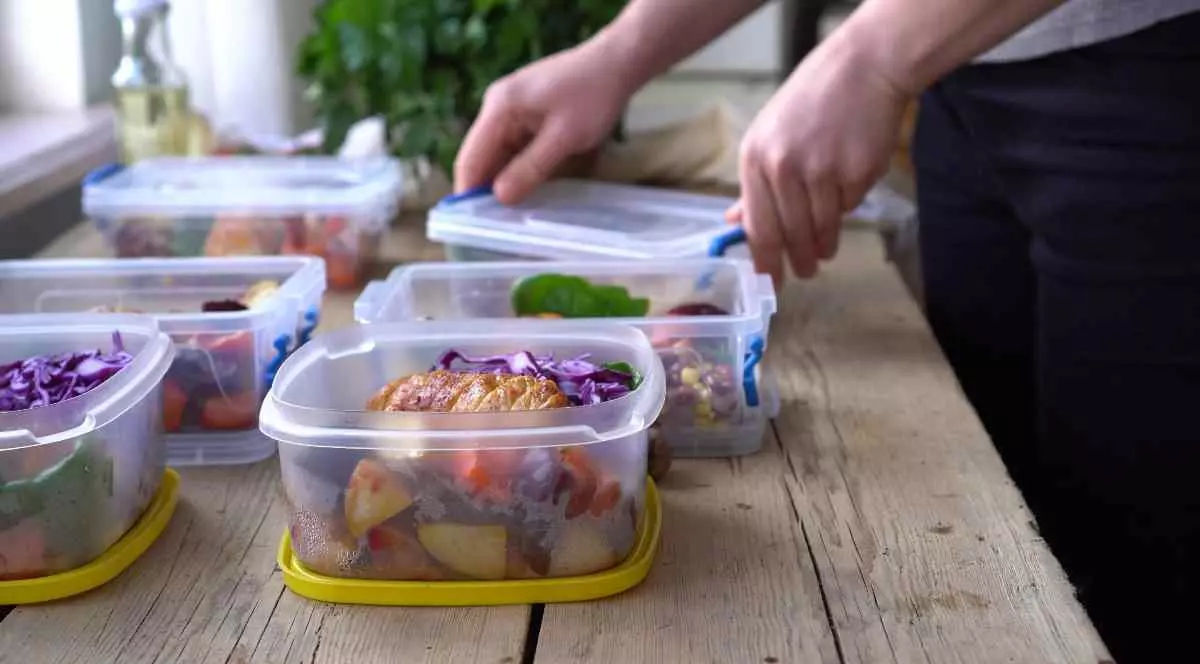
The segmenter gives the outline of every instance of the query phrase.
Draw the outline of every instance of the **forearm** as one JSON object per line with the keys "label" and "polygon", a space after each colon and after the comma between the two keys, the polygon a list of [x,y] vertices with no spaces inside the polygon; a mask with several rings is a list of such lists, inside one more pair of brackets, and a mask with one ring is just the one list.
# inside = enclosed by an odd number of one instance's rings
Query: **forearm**
{"label": "forearm", "polygon": [[850,47],[859,52],[896,86],[911,94],[916,94],[947,73],[1001,42],[1027,25],[1062,4],[1062,0],[867,0],[830,39],[830,48]]}
{"label": "forearm", "polygon": [[622,69],[632,92],[712,41],[745,17],[763,5],[766,0],[631,0],[616,20],[597,35],[589,46],[598,49]]}

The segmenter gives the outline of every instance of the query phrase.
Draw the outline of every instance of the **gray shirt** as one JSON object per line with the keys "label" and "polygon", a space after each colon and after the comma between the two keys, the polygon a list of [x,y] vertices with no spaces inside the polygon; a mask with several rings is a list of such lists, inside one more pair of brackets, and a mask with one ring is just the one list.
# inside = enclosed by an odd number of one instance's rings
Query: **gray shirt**
{"label": "gray shirt", "polygon": [[1066,0],[1061,6],[977,59],[983,62],[1000,62],[1033,58],[1059,51],[1085,46],[1127,35],[1162,21],[1195,11],[1200,11],[1200,0]]}

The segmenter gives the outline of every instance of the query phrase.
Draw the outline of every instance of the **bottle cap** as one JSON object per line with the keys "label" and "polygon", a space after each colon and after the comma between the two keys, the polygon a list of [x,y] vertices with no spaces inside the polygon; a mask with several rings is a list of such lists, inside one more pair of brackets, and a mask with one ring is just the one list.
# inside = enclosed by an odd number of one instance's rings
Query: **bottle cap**
{"label": "bottle cap", "polygon": [[118,17],[125,18],[137,18],[149,12],[169,5],[169,0],[114,0],[114,12]]}

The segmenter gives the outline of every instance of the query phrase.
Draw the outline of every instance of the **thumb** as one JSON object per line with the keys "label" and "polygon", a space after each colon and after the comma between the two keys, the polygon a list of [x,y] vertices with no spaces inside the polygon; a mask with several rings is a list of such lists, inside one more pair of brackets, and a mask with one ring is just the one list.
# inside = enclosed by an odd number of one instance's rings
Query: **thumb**
{"label": "thumb", "polygon": [[738,225],[744,223],[744,212],[743,205],[740,199],[739,199],[725,211],[724,216],[727,223],[734,225]]}
{"label": "thumb", "polygon": [[507,165],[496,179],[494,185],[494,192],[500,202],[507,205],[515,204],[526,197],[539,185],[549,178],[557,166],[570,155],[572,142],[570,131],[565,124],[552,122],[544,125],[529,144]]}

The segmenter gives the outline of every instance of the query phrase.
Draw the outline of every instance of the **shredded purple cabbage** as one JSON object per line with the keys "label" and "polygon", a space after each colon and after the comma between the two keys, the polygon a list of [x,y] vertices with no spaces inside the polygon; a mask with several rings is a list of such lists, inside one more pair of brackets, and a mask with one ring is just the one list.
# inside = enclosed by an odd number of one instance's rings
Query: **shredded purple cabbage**
{"label": "shredded purple cabbage", "polygon": [[18,411],[58,403],[83,394],[95,388],[113,376],[132,361],[133,357],[125,350],[119,333],[113,332],[113,352],[107,353],[97,350],[33,357],[0,366],[0,412]]}
{"label": "shredded purple cabbage", "polygon": [[[559,362],[552,355],[536,356],[528,351],[521,351],[508,355],[486,356],[479,357],[466,355],[456,350],[448,350],[440,356],[433,369],[486,373],[501,375],[525,375],[553,380],[573,405],[593,405],[616,399],[631,392],[637,379],[633,374],[593,363],[589,361],[590,353]],[[455,366],[456,361],[464,366]]]}

